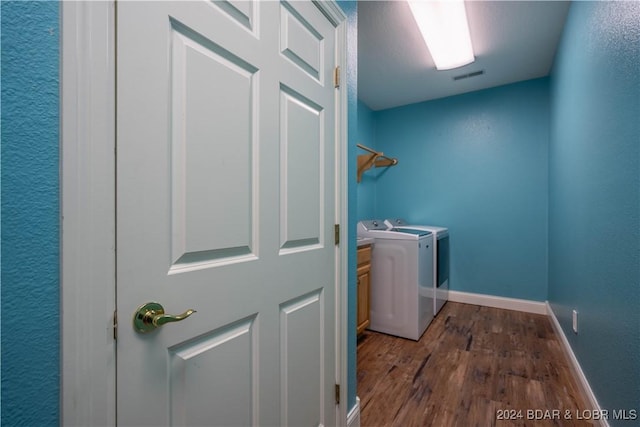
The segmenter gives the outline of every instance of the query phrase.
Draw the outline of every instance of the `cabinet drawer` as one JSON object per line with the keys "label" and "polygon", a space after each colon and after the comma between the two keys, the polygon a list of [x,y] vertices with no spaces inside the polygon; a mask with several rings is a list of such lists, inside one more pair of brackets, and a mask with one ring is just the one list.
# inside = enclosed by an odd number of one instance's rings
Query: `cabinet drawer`
{"label": "cabinet drawer", "polygon": [[370,263],[371,259],[372,248],[370,245],[366,246],[365,246],[358,248],[357,253],[357,265],[365,264],[366,263]]}

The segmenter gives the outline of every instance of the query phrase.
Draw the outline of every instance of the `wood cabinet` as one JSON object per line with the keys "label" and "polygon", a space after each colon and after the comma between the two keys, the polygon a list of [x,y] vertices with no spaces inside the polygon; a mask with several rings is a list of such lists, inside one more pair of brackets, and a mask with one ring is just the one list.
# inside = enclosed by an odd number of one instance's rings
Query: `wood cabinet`
{"label": "wood cabinet", "polygon": [[369,326],[370,320],[369,311],[370,313],[370,281],[371,261],[372,245],[369,244],[358,247],[357,254],[357,334],[361,333]]}

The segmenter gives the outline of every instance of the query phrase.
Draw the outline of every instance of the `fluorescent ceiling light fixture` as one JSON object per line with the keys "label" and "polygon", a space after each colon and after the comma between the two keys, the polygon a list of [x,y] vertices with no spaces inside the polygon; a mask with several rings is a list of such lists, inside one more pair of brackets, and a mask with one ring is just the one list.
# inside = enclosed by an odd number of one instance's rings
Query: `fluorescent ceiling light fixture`
{"label": "fluorescent ceiling light fixture", "polygon": [[447,70],[463,66],[471,63],[475,60],[470,37],[465,7],[463,0],[427,0],[425,1],[408,1],[412,13],[438,70]]}

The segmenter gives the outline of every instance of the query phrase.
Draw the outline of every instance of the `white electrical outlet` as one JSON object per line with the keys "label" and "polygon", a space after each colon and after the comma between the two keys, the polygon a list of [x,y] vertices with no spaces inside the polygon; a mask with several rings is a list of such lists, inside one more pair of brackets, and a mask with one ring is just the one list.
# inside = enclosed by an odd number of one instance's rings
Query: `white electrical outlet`
{"label": "white electrical outlet", "polygon": [[574,309],[572,315],[572,324],[573,332],[577,334],[578,332],[578,314],[577,310]]}

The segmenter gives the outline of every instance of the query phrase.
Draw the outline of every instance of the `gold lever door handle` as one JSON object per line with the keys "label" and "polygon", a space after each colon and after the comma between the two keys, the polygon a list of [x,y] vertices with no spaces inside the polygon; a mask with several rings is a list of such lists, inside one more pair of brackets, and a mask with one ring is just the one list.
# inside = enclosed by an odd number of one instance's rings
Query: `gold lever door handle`
{"label": "gold lever door handle", "polygon": [[156,302],[149,302],[140,306],[134,314],[133,321],[133,325],[135,330],[140,333],[148,333],[158,328],[167,323],[182,321],[197,311],[190,309],[179,315],[172,315],[166,314],[162,305]]}

